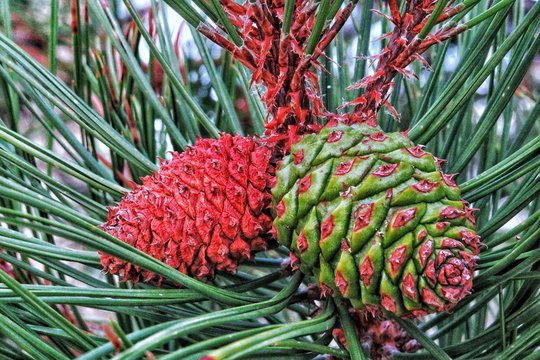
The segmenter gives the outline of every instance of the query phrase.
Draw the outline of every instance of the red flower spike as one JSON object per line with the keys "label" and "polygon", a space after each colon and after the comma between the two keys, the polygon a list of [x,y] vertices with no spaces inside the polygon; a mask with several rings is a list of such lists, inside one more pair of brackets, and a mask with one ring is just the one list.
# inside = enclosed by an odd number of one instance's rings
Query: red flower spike
{"label": "red flower spike", "polygon": [[[131,192],[126,194],[117,207],[109,208],[108,221],[100,227],[107,232],[187,274],[199,278],[212,277],[216,270],[234,272],[240,261],[251,258],[253,250],[266,248],[271,245],[270,184],[274,171],[269,164],[271,150],[260,146],[254,139],[224,134],[219,140],[209,139],[200,139],[184,153],[173,153],[171,160],[162,164],[156,173],[143,179],[143,185],[139,185]],[[161,277],[106,254],[100,253],[104,269],[113,274],[123,274],[123,280],[144,281],[158,283],[162,281]],[[283,215],[285,209],[282,203],[276,210]]]}
{"label": "red flower spike", "polygon": [[[397,0],[392,0],[388,3],[390,10],[390,17],[377,10],[373,12],[385,17],[395,25],[392,32],[382,36],[388,38],[387,45],[378,56],[378,62],[374,73],[379,76],[368,75],[356,83],[352,88],[365,87],[364,94],[345,105],[355,105],[354,114],[349,121],[366,123],[376,121],[377,113],[382,106],[387,106],[396,120],[399,116],[387,101],[389,85],[398,73],[407,76],[415,74],[405,68],[416,59],[429,66],[420,54],[436,43],[455,35],[465,30],[466,26],[443,27],[433,34],[421,39],[417,36],[435,9],[435,2],[408,2],[402,14],[399,10],[399,6]],[[455,8],[447,7],[436,20],[436,23],[443,21],[456,12]]]}
{"label": "red flower spike", "polygon": [[219,30],[205,25],[200,25],[199,30],[211,40],[228,51],[239,61],[252,70],[252,83],[260,83],[267,88],[263,98],[269,111],[266,127],[269,141],[276,143],[276,154],[287,151],[290,145],[290,139],[282,136],[291,133],[291,127],[297,127],[296,133],[301,134],[312,132],[311,125],[315,123],[315,117],[327,113],[322,103],[317,72],[321,67],[317,59],[336,35],[353,11],[355,5],[350,3],[336,14],[336,18],[325,31],[317,45],[308,57],[306,49],[315,21],[318,5],[305,0],[296,3],[289,34],[284,34],[281,27],[284,13],[284,5],[283,1],[271,2],[265,0],[254,2],[245,2],[241,4],[228,0],[219,0],[233,26],[238,28],[243,43],[241,47],[237,47],[223,36]]}

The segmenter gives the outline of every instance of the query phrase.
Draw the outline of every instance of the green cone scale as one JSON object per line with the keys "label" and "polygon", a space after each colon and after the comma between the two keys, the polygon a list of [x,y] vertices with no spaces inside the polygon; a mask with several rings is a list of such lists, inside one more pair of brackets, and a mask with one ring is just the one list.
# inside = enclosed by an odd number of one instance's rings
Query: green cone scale
{"label": "green cone scale", "polygon": [[452,181],[452,176],[441,173],[438,159],[410,141],[404,133],[383,133],[380,128],[364,124],[346,125],[335,123],[323,128],[319,133],[306,135],[290,147],[291,151],[279,166],[272,192],[275,210],[274,231],[279,242],[290,248],[292,261],[301,271],[314,277],[324,293],[347,298],[355,308],[382,308],[401,316],[418,316],[437,311],[447,311],[471,291],[473,274],[480,245],[471,209],[461,200],[459,187]]}

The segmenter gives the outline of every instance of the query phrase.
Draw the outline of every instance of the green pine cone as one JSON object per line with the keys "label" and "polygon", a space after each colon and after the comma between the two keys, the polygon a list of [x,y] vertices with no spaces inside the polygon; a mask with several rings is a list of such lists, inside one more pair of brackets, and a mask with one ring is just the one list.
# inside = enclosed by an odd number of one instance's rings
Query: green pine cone
{"label": "green pine cone", "polygon": [[359,124],[353,125],[333,124],[325,127],[317,134],[306,135],[291,147],[291,153],[280,163],[272,193],[276,213],[274,228],[278,241],[291,249],[291,258],[301,271],[313,276],[324,292],[347,298],[355,308],[383,308],[401,316],[418,316],[437,311],[447,311],[471,291],[475,262],[481,244],[475,230],[473,212],[460,198],[460,189],[452,180],[452,176],[441,173],[438,159],[413,144],[404,133],[383,133],[380,128]]}

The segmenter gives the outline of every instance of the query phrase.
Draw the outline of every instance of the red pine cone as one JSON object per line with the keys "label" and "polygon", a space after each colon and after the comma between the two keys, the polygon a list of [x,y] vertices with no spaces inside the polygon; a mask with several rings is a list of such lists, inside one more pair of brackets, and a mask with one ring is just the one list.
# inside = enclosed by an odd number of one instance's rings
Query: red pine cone
{"label": "red pine cone", "polygon": [[[162,163],[157,173],[142,179],[143,184],[126,194],[118,206],[109,209],[108,221],[101,228],[107,232],[184,273],[198,278],[213,277],[216,270],[234,272],[240,262],[250,258],[253,252],[266,249],[273,240],[269,233],[272,223],[270,212],[271,199],[270,184],[275,169],[270,164],[271,150],[258,144],[253,138],[222,134],[220,139],[200,139],[183,153],[173,153],[172,160]],[[122,276],[123,280],[128,280],[160,283],[162,277],[107,254],[101,254],[101,261],[106,271]]]}

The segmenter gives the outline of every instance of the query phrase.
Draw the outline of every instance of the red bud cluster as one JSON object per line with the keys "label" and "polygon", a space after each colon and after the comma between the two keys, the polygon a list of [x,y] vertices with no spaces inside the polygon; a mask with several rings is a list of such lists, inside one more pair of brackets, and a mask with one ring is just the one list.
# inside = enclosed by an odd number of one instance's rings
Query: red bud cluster
{"label": "red bud cluster", "polygon": [[286,148],[295,135],[318,130],[315,117],[326,114],[320,96],[320,92],[317,72],[321,67],[317,59],[324,49],[335,36],[353,10],[355,4],[351,3],[338,13],[333,24],[323,31],[322,37],[311,54],[306,53],[309,37],[313,29],[319,4],[311,0],[296,0],[289,33],[283,33],[284,0],[260,0],[239,4],[231,0],[220,0],[231,22],[238,30],[243,43],[239,46],[232,43],[220,32],[205,25],[200,25],[199,30],[217,44],[232,53],[235,58],[253,71],[252,83],[260,83],[266,87],[266,92],[263,97],[268,109],[268,115],[266,127],[269,141],[285,143]]}
{"label": "red bud cluster", "polygon": [[[394,321],[385,319],[379,314],[374,314],[368,311],[351,311],[351,317],[362,346],[369,351],[370,358],[376,360],[388,360],[392,359],[394,354],[399,353],[414,353],[420,349],[421,345],[404,330]],[[333,336],[338,342],[347,347],[347,342],[343,330],[337,327],[333,332]]]}
{"label": "red bud cluster", "polygon": [[[386,18],[395,25],[392,33],[384,35],[388,38],[388,44],[377,57],[377,66],[373,74],[365,77],[348,88],[349,90],[358,89],[364,89],[363,93],[358,97],[350,102],[343,104],[342,107],[354,106],[354,110],[349,117],[349,122],[368,123],[372,125],[376,124],[377,113],[382,106],[386,107],[395,118],[400,118],[396,111],[388,101],[388,95],[394,84],[392,80],[398,73],[411,78],[416,75],[405,68],[416,59],[420,61],[428,68],[428,62],[420,55],[431,46],[441,42],[465,30],[465,26],[456,26],[454,22],[447,24],[434,33],[421,38],[419,35],[435,9],[438,1],[426,0],[413,0],[407,1],[403,13],[400,12],[397,0],[389,0],[389,4],[391,16]],[[452,7],[446,7],[435,22],[441,22],[453,16],[463,10],[463,4]]]}

